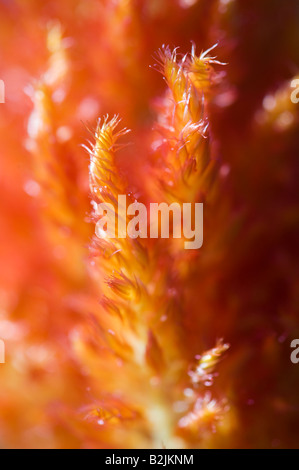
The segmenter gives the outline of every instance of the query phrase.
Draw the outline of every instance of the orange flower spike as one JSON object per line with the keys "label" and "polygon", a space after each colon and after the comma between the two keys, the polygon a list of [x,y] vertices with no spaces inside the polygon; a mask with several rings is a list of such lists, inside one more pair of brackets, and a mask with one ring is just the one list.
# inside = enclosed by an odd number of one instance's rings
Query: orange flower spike
{"label": "orange flower spike", "polygon": [[[213,58],[206,55],[209,51],[196,57],[194,45],[190,55],[185,55],[180,60],[177,50],[172,51],[165,46],[159,51],[158,58],[159,70],[164,76],[169,87],[158,117],[158,129],[163,137],[163,156],[167,178],[162,181],[162,193],[173,201],[183,201],[188,202],[195,201],[199,190],[207,192],[211,177],[202,176],[210,161],[208,134],[208,119],[206,112],[207,95],[208,95],[215,76],[211,64],[215,63],[221,64]],[[211,171],[215,164],[210,164]],[[156,146],[160,152],[160,145]]]}
{"label": "orange flower spike", "polygon": [[57,149],[55,148],[57,129],[57,123],[55,117],[55,103],[53,97],[57,91],[64,89],[68,68],[68,64],[66,52],[62,39],[60,25],[55,23],[48,31],[48,35],[49,65],[47,70],[36,85],[36,86],[28,90],[34,105],[33,110],[29,118],[28,127],[29,138],[27,142],[27,146],[33,157],[33,162],[36,179],[42,190],[44,199],[48,201],[48,211],[51,211],[53,218],[57,218],[61,224],[70,222],[69,203],[66,193],[67,189],[69,189],[70,183],[63,171],[61,162],[57,157]]}
{"label": "orange flower spike", "polygon": [[[142,239],[120,238],[116,234],[115,238],[105,238],[104,234],[97,233],[97,228],[91,247],[95,264],[94,273],[106,298],[105,303],[109,302],[117,312],[116,316],[126,320],[140,336],[136,339],[123,329],[123,325],[119,324],[121,335],[127,337],[128,341],[144,343],[142,347],[145,353],[148,336],[148,330],[151,320],[145,312],[155,311],[154,303],[159,299],[150,298],[149,289],[157,290],[151,279],[157,277],[156,271],[155,260],[149,258],[147,243]],[[119,215],[126,220],[122,221],[127,225],[128,215],[119,214],[118,197],[126,195],[127,205],[134,200],[128,193],[125,180],[120,175],[115,162],[115,152],[120,146],[117,142],[120,137],[128,133],[127,129],[116,132],[116,128],[120,120],[116,117],[110,120],[106,117],[103,121],[99,120],[95,135],[96,141],[92,148],[88,149],[91,157],[90,170],[90,185],[93,201],[94,210],[92,216],[95,223],[99,219],[97,204],[102,203],[109,203],[113,205],[115,212],[116,232],[118,231],[117,220]],[[140,357],[140,352],[136,351],[136,359],[142,362],[144,358]],[[157,288],[163,293],[163,279],[161,279],[162,285]]]}
{"label": "orange flower spike", "polygon": [[[177,51],[171,52],[169,48],[164,48],[159,53],[160,70],[164,75],[169,88],[158,116],[159,130],[164,140],[157,147],[160,157],[159,163],[162,162],[164,166],[164,178],[159,179],[161,172],[160,164],[157,170],[157,178],[160,184],[157,190],[160,200],[167,200],[171,202],[202,202],[207,199],[211,190],[216,168],[210,157],[210,138],[207,131],[208,127],[208,118],[206,106],[211,87],[215,76],[211,64],[220,62],[216,61],[214,57],[207,57],[208,51],[196,57],[194,45],[190,56],[185,56],[179,61]],[[197,390],[200,383],[202,387],[211,386],[214,378],[214,370],[217,365],[221,355],[228,349],[228,345],[219,340],[214,348],[200,356],[195,367],[190,369],[191,387],[185,390],[187,394],[185,398],[179,402],[182,412],[178,424],[178,429],[184,428],[188,429],[187,441],[191,437],[198,441],[200,429],[207,424],[210,432],[226,408],[221,402],[211,398],[211,394],[204,394],[203,390]],[[192,253],[184,250],[179,240],[170,240],[166,248],[172,255],[172,270],[179,274],[181,292],[188,291],[191,296],[198,295],[198,285],[195,292],[189,292],[186,288],[192,279],[193,271],[190,272],[190,261],[200,269],[200,252]],[[160,117],[163,110],[165,114]]]}
{"label": "orange flower spike", "polygon": [[[180,342],[180,315],[185,310],[179,299],[184,290],[184,277],[176,282],[175,289],[168,278],[169,269],[176,271],[180,261],[186,263],[184,250],[179,256],[172,257],[173,242],[168,240],[169,247],[162,241],[153,245],[149,241],[140,239],[106,237],[96,229],[96,234],[93,238],[92,249],[94,256],[94,274],[103,296],[102,307],[110,316],[103,315],[104,311],[99,311],[97,316],[104,338],[104,343],[108,348],[105,367],[110,353],[112,358],[116,354],[123,362],[114,386],[122,390],[124,402],[143,418],[144,426],[149,427],[152,441],[145,446],[149,446],[163,438],[164,445],[174,444],[179,421],[187,413],[192,413],[201,398],[196,392],[193,400],[186,400],[183,413],[172,411],[182,397],[188,374],[188,364],[183,346]],[[209,160],[208,141],[205,136],[207,122],[203,118],[203,96],[192,82],[187,69],[187,55],[179,63],[177,54],[164,47],[159,54],[160,66],[169,86],[172,99],[165,99],[165,106],[159,116],[162,134],[166,135],[167,150],[164,164],[168,167],[167,174],[176,184],[161,184],[160,191],[161,200],[197,201],[198,181],[204,177],[203,169]],[[101,216],[98,212],[98,203],[112,203],[117,220],[119,196],[125,195],[129,203],[134,201],[128,194],[127,183],[120,173],[115,160],[115,152],[119,148],[118,139],[126,134],[128,130],[116,131],[120,119],[116,117],[110,120],[107,115],[103,121],[99,120],[95,134],[95,143],[86,148],[90,154],[90,184],[94,210],[92,217],[95,223]],[[219,344],[213,349],[214,359],[205,373],[209,375],[216,364],[216,358],[225,348]],[[162,316],[168,319],[166,335],[160,323]],[[159,391],[149,383],[159,380]],[[165,292],[173,292],[178,301],[174,302],[171,295],[167,296]],[[89,362],[90,352],[86,352],[85,364]],[[161,265],[161,250],[166,258]],[[119,421],[120,429],[125,425]],[[126,214],[124,223],[129,220]],[[141,382],[147,386],[144,390]],[[197,385],[194,379],[193,386]]]}
{"label": "orange flower spike", "polygon": [[116,175],[117,170],[115,164],[115,152],[117,148],[117,140],[121,137],[127,134],[130,130],[124,129],[118,132],[114,132],[120,121],[116,115],[111,121],[107,115],[103,121],[99,120],[95,135],[96,143],[92,147],[92,149],[85,147],[90,154],[90,186],[93,198],[98,201],[104,202],[113,201],[116,209],[118,194],[124,194],[126,190],[125,184],[117,173]]}
{"label": "orange flower spike", "polygon": [[189,411],[183,414],[178,423],[179,433],[183,433],[185,439],[191,439],[197,442],[200,434],[202,441],[207,443],[211,438],[211,431],[216,432],[217,423],[223,422],[226,418],[225,424],[229,426],[230,421],[229,408],[226,398],[219,400],[212,397],[211,391],[205,391],[205,388],[213,386],[213,381],[215,374],[215,369],[222,358],[225,352],[229,349],[229,345],[219,340],[214,348],[203,353],[203,355],[198,357],[196,365],[190,369],[189,374],[191,381],[190,388],[186,388],[184,392],[185,396],[185,404]]}
{"label": "orange flower spike", "polygon": [[[150,249],[151,244],[145,240],[126,238],[106,238],[99,233],[93,237],[92,250],[94,257],[94,265],[93,272],[103,296],[101,303],[102,309],[97,312],[97,317],[101,330],[104,335],[103,342],[108,349],[105,355],[105,363],[101,367],[101,376],[98,375],[98,356],[83,345],[82,362],[91,366],[92,375],[102,382],[105,376],[104,369],[114,367],[115,357],[121,358],[122,364],[112,382],[109,386],[102,384],[112,400],[113,389],[121,390],[122,403],[130,408],[133,414],[138,412],[141,422],[135,421],[136,430],[140,426],[148,428],[150,440],[143,440],[143,431],[139,429],[139,438],[142,445],[148,447],[155,445],[161,446],[163,441],[167,446],[175,445],[174,429],[176,424],[171,407],[169,374],[164,359],[176,349],[172,342],[172,325],[170,324],[165,337],[165,344],[161,345],[157,333],[161,327],[160,317],[168,300],[164,293],[167,289],[165,274],[156,264],[157,260],[155,249]],[[94,205],[93,220],[98,220],[97,205],[102,202],[110,203],[117,210],[118,195],[127,195],[126,182],[120,175],[115,162],[115,152],[119,147],[117,140],[127,133],[127,129],[117,132],[116,128],[119,123],[117,116],[110,120],[106,117],[103,121],[99,120],[95,135],[95,143],[88,150],[91,156],[90,171],[90,186]],[[117,423],[119,432],[126,430],[126,421],[121,414]],[[108,427],[105,432],[115,432]],[[128,202],[133,199],[127,194]],[[164,380],[169,383],[164,388]],[[130,439],[130,435],[125,435],[125,439]],[[176,376],[170,379],[176,382]],[[174,323],[173,328],[179,327]]]}
{"label": "orange flower spike", "polygon": [[[38,198],[42,205],[42,215],[47,239],[57,254],[56,261],[69,280],[82,283],[86,281],[86,270],[84,266],[84,257],[86,241],[90,229],[86,224],[82,224],[79,214],[86,213],[87,194],[82,193],[82,188],[77,183],[78,172],[75,163],[76,155],[73,159],[75,170],[70,170],[71,141],[65,141],[63,137],[71,129],[64,125],[64,119],[68,118],[68,110],[65,98],[68,88],[70,65],[67,52],[68,42],[63,36],[60,24],[55,22],[49,26],[47,40],[49,54],[48,67],[35,86],[28,90],[34,106],[28,122],[28,137],[26,145],[32,157],[32,162],[34,181],[29,181],[29,188],[37,191]],[[62,118],[60,114],[60,109],[65,109],[66,117]]]}

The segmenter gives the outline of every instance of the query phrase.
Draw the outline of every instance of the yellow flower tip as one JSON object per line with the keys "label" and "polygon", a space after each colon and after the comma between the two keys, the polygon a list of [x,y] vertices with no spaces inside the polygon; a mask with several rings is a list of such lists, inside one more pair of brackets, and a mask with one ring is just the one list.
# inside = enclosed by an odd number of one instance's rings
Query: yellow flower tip
{"label": "yellow flower tip", "polygon": [[226,64],[217,60],[215,56],[208,55],[211,51],[217,47],[217,43],[207,50],[196,56],[196,46],[193,42],[191,52],[184,55],[178,53],[178,48],[171,50],[169,46],[163,45],[161,49],[159,49],[156,56],[157,62],[154,66],[154,68],[165,76],[167,82],[174,85],[177,80],[184,79],[185,86],[188,86],[188,81],[185,75],[191,73],[191,81],[201,85],[201,89],[211,86],[211,81],[214,77],[214,72],[212,64],[221,65],[226,65]]}
{"label": "yellow flower tip", "polygon": [[222,338],[217,343],[215,347],[207,351],[201,356],[197,356],[197,363],[193,369],[189,371],[189,375],[193,384],[195,385],[201,383],[210,383],[213,378],[213,373],[214,369],[219,362],[223,355],[229,348],[229,344],[223,342]]}
{"label": "yellow flower tip", "polygon": [[112,119],[109,118],[109,115],[105,115],[103,119],[99,118],[97,124],[95,135],[96,141],[94,147],[94,151],[100,150],[105,151],[115,151],[115,145],[118,139],[123,136],[130,132],[130,129],[124,128],[117,132],[114,131],[118,126],[120,124],[121,120],[118,115],[114,115]]}
{"label": "yellow flower tip", "polygon": [[175,97],[179,100],[181,97],[180,95],[186,91],[190,85],[190,84],[183,68],[184,58],[181,60],[179,59],[178,48],[171,50],[169,46],[163,45],[161,49],[159,49],[156,55],[157,64],[154,65],[154,68],[165,77],[167,84],[172,91]]}
{"label": "yellow flower tip", "polygon": [[157,52],[154,57],[156,59],[157,63],[153,65],[153,68],[164,75],[166,66],[177,62],[177,52],[178,48],[176,48],[172,51],[168,45],[162,45],[162,46]]}
{"label": "yellow flower tip", "polygon": [[198,56],[196,54],[195,44],[192,42],[192,48],[190,58],[186,62],[186,66],[188,70],[191,75],[191,79],[196,87],[204,91],[206,88],[210,88],[211,84],[215,81],[217,76],[214,71],[213,64],[220,65],[226,65],[226,64],[217,60],[215,56],[210,56],[209,53],[219,45],[217,43],[207,50],[203,52]]}
{"label": "yellow flower tip", "polygon": [[114,115],[111,120],[108,115],[98,119],[97,126],[95,132],[95,143],[88,142],[90,146],[84,145],[83,146],[90,156],[90,164],[89,168],[90,180],[90,188],[93,196],[97,201],[100,193],[103,199],[105,195],[110,201],[108,202],[115,202],[118,192],[116,186],[116,182],[119,182],[119,177],[117,177],[117,171],[115,163],[115,152],[122,146],[116,143],[119,139],[131,131],[126,128],[116,131],[117,128],[121,121],[118,115]]}

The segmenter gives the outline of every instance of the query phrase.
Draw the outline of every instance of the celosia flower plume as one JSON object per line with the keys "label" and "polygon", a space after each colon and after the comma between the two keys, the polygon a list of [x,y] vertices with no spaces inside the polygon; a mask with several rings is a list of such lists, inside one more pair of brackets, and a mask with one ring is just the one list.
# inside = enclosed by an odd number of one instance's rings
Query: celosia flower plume
{"label": "celosia flower plume", "polygon": [[[1,83],[0,110],[1,147],[0,178],[2,193],[0,201],[0,344],[5,350],[5,363],[0,363],[0,445],[4,448],[136,448],[159,449],[297,447],[298,367],[290,359],[290,342],[298,336],[297,296],[298,208],[297,173],[298,111],[293,84],[298,77],[298,19],[296,2],[223,0],[74,0],[44,2],[16,0],[0,4]],[[152,237],[151,203],[165,207],[203,206],[203,245],[194,249],[186,249],[187,233],[195,233],[196,212],[189,211],[188,229],[176,237],[174,211],[169,220],[169,237],[162,238],[162,215],[154,229],[160,236]],[[133,204],[143,206],[147,218],[137,237],[128,235],[133,215],[126,210]],[[114,237],[103,224],[102,205],[110,208],[104,219],[115,223]]]}

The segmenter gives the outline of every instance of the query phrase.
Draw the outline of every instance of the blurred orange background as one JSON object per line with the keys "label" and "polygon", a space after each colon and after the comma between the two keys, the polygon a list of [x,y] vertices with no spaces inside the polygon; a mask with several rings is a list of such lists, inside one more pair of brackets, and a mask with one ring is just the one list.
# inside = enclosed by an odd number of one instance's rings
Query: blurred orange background
{"label": "blurred orange background", "polygon": [[[122,125],[132,129],[127,146],[117,154],[119,167],[135,193],[146,193],[150,185],[146,174],[151,156],[152,129],[166,85],[161,76],[153,67],[156,52],[164,43],[184,53],[190,52],[192,40],[198,53],[218,43],[213,53],[225,66],[217,68],[221,78],[209,103],[212,157],[219,165],[219,193],[216,197],[205,235],[201,268],[186,288],[192,293],[183,320],[186,335],[184,342],[190,361],[198,352],[212,348],[219,337],[231,346],[218,370],[214,393],[226,398],[230,410],[222,430],[184,439],[184,447],[267,448],[298,448],[299,388],[299,365],[292,364],[290,342],[299,336],[298,310],[299,296],[298,250],[299,224],[298,162],[299,142],[299,105],[291,102],[291,82],[299,73],[299,3],[295,0],[105,0],[48,0],[0,0],[0,78],[5,83],[5,103],[0,104],[0,338],[5,341],[6,363],[0,365],[0,447],[5,448],[94,448],[154,446],[150,437],[142,437],[132,418],[121,443],[116,432],[99,429],[99,423],[86,418],[90,403],[105,403],[105,394],[99,398],[95,377],[85,364],[76,341],[81,329],[92,324],[92,314],[98,307],[100,295],[90,269],[89,246],[94,229],[88,217],[91,211],[87,154],[82,148],[100,116],[118,114],[122,119]],[[137,386],[132,376],[132,389]]]}

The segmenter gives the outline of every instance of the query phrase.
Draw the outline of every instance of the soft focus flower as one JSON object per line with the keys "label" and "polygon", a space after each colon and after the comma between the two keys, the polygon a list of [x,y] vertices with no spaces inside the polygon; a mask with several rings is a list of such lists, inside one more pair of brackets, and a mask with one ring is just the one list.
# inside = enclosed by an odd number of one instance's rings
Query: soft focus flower
{"label": "soft focus flower", "polygon": [[[0,103],[1,158],[0,163],[0,340],[5,341],[5,364],[0,364],[0,445],[4,448],[107,448],[298,447],[298,372],[290,360],[290,341],[298,336],[298,105],[291,100],[292,83],[299,75],[297,0],[285,2],[271,0],[244,2],[237,0],[53,0],[49,2],[15,0],[0,3],[0,78],[5,86],[5,102]],[[127,202],[204,203],[204,244],[199,250],[184,250],[184,239],[102,238],[96,227],[99,219],[98,204],[105,201],[117,209],[118,196],[125,195]]]}

